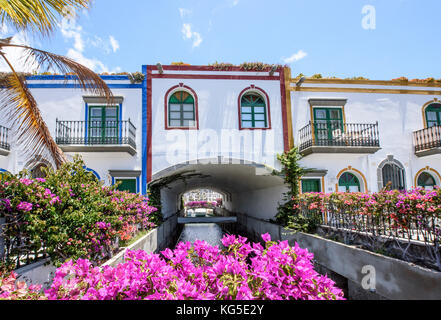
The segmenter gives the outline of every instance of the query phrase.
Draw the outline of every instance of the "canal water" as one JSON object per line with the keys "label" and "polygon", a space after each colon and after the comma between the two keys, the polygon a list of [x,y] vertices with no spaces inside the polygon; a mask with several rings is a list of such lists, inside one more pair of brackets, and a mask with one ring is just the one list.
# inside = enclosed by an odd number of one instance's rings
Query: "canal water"
{"label": "canal water", "polygon": [[177,243],[182,242],[189,242],[193,243],[197,240],[202,240],[213,246],[219,246],[219,248],[223,248],[221,240],[225,233],[219,225],[212,223],[198,223],[196,224],[185,224],[179,239]]}

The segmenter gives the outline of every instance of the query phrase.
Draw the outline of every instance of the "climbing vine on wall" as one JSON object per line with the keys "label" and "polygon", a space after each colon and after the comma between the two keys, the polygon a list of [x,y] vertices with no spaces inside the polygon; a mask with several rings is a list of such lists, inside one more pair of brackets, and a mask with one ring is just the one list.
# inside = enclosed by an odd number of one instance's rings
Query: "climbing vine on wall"
{"label": "climbing vine on wall", "polygon": [[302,158],[301,154],[299,152],[297,147],[295,147],[289,151],[277,156],[278,161],[282,164],[282,171],[274,171],[273,174],[276,175],[283,176],[285,182],[288,186],[288,190],[284,195],[283,201],[286,202],[278,206],[278,212],[276,216],[276,222],[281,225],[288,226],[297,230],[304,231],[308,231],[312,227],[309,221],[304,217],[302,217],[298,209],[299,207],[300,183],[302,176],[311,171],[311,169],[304,168],[299,163]]}

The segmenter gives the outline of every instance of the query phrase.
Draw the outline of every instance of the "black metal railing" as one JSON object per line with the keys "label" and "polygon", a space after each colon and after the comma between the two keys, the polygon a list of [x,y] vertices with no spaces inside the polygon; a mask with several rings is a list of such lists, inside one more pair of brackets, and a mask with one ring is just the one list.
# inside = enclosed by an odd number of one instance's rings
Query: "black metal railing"
{"label": "black metal railing", "polygon": [[[415,215],[412,219],[404,220],[400,222],[393,218],[396,213],[396,207],[385,208],[378,214],[364,214],[362,205],[357,207],[353,205],[349,208],[342,208],[342,204],[324,203],[322,207],[317,209],[312,209],[307,205],[301,203],[299,209],[302,215],[316,224],[326,236],[341,238],[347,244],[355,245],[361,244],[364,249],[375,251],[379,249],[389,253],[398,258],[407,261],[424,265],[441,271],[440,226],[440,220],[432,215]],[[415,249],[410,249],[410,245],[416,245]]]}
{"label": "black metal railing", "polygon": [[9,129],[5,127],[1,126],[0,127],[0,148],[7,150],[10,150],[9,135]]}
{"label": "black metal railing", "polygon": [[379,137],[378,122],[374,124],[361,124],[343,123],[340,121],[329,121],[327,122],[311,122],[299,131],[300,143],[300,151],[313,146],[335,146],[358,147],[380,147]]}
{"label": "black metal railing", "polygon": [[130,120],[120,121],[59,121],[57,118],[56,125],[56,142],[60,145],[120,145],[127,144],[136,149],[136,129]]}
{"label": "black metal railing", "polygon": [[414,132],[414,140],[415,152],[419,152],[425,150],[433,149],[434,148],[441,147],[441,126],[434,126],[429,128],[424,129]]}

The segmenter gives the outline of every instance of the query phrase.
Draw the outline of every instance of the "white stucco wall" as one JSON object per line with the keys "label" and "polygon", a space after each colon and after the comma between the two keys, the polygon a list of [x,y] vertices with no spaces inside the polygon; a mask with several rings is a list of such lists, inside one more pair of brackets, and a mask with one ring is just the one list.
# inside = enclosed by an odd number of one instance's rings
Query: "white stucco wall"
{"label": "white stucco wall", "polygon": [[[123,96],[122,109],[122,114],[120,120],[130,120],[136,128],[136,146],[137,153],[133,156],[125,152],[84,152],[80,153],[87,167],[96,171],[105,182],[107,184],[111,184],[111,179],[109,175],[109,170],[142,170],[142,89],[138,88],[126,88],[122,89],[112,89],[114,96]],[[70,121],[84,121],[86,118],[86,104],[82,97],[92,95],[79,89],[61,88],[34,88],[30,90],[34,96],[41,111],[42,116],[49,128],[49,129],[55,140],[56,123],[56,119]],[[25,168],[27,161],[22,155],[17,144],[12,143],[11,154],[7,157],[0,157],[0,168],[16,173]],[[59,82],[55,81],[30,80],[29,83],[34,86],[41,84],[54,84]],[[128,80],[122,81],[106,81],[109,83],[130,84]],[[65,153],[69,157],[73,157],[74,153]],[[95,104],[89,104],[90,107]]]}
{"label": "white stucco wall", "polygon": [[[222,156],[229,158],[244,159],[263,164],[276,165],[274,154],[283,152],[283,127],[282,122],[280,81],[259,80],[183,79],[152,79],[152,116],[153,130],[152,152],[153,156],[152,171],[153,175],[173,165],[197,159],[204,159]],[[198,99],[199,130],[165,130],[164,98],[168,90],[180,83],[191,88],[196,92]],[[252,85],[261,88],[267,93],[269,97],[272,130],[239,130],[238,105],[238,99],[241,91]],[[232,139],[232,144],[222,143],[222,133],[224,138]],[[239,142],[242,136],[244,142],[241,149]],[[260,146],[260,150],[254,146]]]}
{"label": "white stucco wall", "polygon": [[302,164],[307,167],[318,169],[327,169],[328,173],[325,178],[325,192],[335,191],[336,177],[340,171],[350,166],[362,172],[366,178],[369,191],[373,192],[378,191],[377,174],[377,169],[381,162],[386,159],[389,154],[404,165],[406,174],[406,188],[414,187],[414,179],[419,170],[428,166],[441,173],[441,155],[434,155],[418,158],[414,153],[413,132],[424,128],[424,122],[422,114],[422,107],[428,102],[441,96],[434,96],[418,94],[390,94],[368,93],[291,92],[293,128],[295,143],[299,144],[299,130],[306,126],[312,119],[308,99],[348,99],[344,109],[347,123],[374,123],[378,121],[381,150],[373,154],[314,154],[304,157]]}

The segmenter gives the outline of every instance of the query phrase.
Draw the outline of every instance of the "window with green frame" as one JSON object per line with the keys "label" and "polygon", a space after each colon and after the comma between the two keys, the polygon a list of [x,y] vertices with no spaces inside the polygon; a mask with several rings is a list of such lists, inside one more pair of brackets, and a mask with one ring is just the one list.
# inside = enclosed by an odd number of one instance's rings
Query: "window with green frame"
{"label": "window with green frame", "polygon": [[436,186],[436,182],[434,177],[430,174],[428,172],[424,172],[420,174],[417,181],[418,187],[425,188],[423,189],[431,190]]}
{"label": "window with green frame", "polygon": [[348,192],[359,192],[361,191],[359,179],[353,174],[348,172],[344,172],[346,173],[343,173],[339,180],[339,191]]}
{"label": "window with green frame", "polygon": [[118,106],[89,106],[88,125],[88,137],[89,143],[117,143],[119,135],[119,110]]}
{"label": "window with green frame", "polygon": [[428,106],[425,110],[426,118],[426,123],[428,128],[435,126],[441,126],[441,103],[433,103]]}
{"label": "window with green frame", "polygon": [[136,178],[132,178],[130,179],[116,179],[115,181],[116,183],[121,182],[119,186],[116,188],[120,191],[126,191],[132,193],[137,193],[137,182]]}
{"label": "window with green frame", "polygon": [[303,179],[301,180],[302,188],[302,193],[319,192],[321,192],[321,180],[319,179]]}
{"label": "window with green frame", "polygon": [[343,109],[341,108],[333,108],[317,107],[313,109],[313,116],[315,136],[318,142],[321,141],[332,141],[337,133],[340,135],[344,132]]}
{"label": "window with green frame", "polygon": [[267,106],[263,98],[259,95],[255,93],[249,93],[242,96],[241,101],[241,128],[267,128],[268,126]]}
{"label": "window with green frame", "polygon": [[195,106],[194,97],[186,91],[178,91],[173,94],[169,99],[168,116],[168,127],[196,127],[196,121]]}

